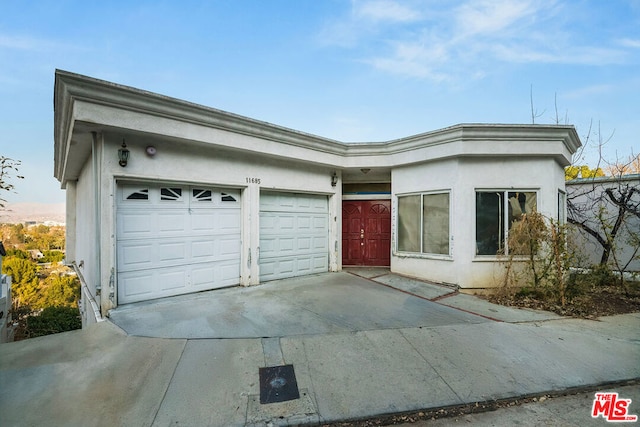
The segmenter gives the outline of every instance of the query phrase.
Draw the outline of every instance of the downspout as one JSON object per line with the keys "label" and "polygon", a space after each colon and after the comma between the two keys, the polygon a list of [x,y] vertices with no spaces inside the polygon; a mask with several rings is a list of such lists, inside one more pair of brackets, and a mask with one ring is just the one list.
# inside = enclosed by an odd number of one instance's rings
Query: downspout
{"label": "downspout", "polygon": [[95,262],[96,268],[94,278],[96,285],[96,296],[101,297],[101,242],[100,229],[101,231],[100,214],[101,188],[100,184],[98,166],[99,164],[97,151],[98,141],[97,132],[92,131],[92,166],[94,190],[94,210],[95,216],[94,220],[95,234],[94,240],[95,244]]}

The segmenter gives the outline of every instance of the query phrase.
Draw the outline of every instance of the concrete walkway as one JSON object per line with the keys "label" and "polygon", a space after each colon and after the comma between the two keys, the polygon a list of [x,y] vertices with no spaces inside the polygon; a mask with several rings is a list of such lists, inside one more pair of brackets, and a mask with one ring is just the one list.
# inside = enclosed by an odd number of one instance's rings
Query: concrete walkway
{"label": "concrete walkway", "polygon": [[[169,300],[141,304],[136,311],[126,306],[111,315],[123,328],[109,321],[78,331],[0,345],[0,425],[47,425],[226,426],[321,423],[524,396],[640,378],[640,314],[607,317],[597,321],[561,318],[549,313],[502,308],[473,297],[457,294],[453,289],[412,281],[383,271],[361,270],[265,284],[257,288],[217,291],[212,296],[245,303],[238,306],[210,305],[184,297],[182,307]],[[259,367],[293,364],[301,398],[281,403],[260,404]],[[191,324],[198,332],[189,337],[188,323],[177,326],[176,308],[189,318],[189,307],[201,304]],[[218,324],[235,325],[240,336],[222,338]],[[592,401],[587,401],[583,410],[589,413]],[[259,305],[246,300],[263,298]],[[344,286],[352,284],[353,297]],[[210,315],[204,323],[199,317]]]}

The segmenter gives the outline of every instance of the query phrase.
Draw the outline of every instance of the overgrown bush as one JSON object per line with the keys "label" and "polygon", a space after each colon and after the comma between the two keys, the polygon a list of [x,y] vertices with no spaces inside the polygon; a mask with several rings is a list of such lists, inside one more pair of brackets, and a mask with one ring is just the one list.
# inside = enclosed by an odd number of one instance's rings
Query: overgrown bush
{"label": "overgrown bush", "polygon": [[628,312],[640,310],[640,286],[625,282],[616,274],[606,265],[596,265],[589,269],[572,269],[578,262],[580,252],[575,244],[567,239],[567,227],[536,213],[524,215],[510,227],[508,238],[508,254],[503,256],[505,268],[503,286],[489,299],[502,304],[549,310],[564,315],[573,315],[585,317]]}
{"label": "overgrown bush", "polygon": [[31,314],[25,317],[23,336],[26,338],[31,338],[79,329],[82,327],[79,309],[74,307],[47,307],[37,314]]}
{"label": "overgrown bush", "polygon": [[507,246],[509,251],[506,261],[503,292],[511,293],[516,292],[520,295],[533,295],[537,298],[554,298],[562,307],[566,304],[569,291],[572,285],[572,279],[569,272],[576,251],[572,251],[567,240],[567,231],[565,226],[545,217],[539,213],[534,212],[523,216],[512,224],[509,232]]}

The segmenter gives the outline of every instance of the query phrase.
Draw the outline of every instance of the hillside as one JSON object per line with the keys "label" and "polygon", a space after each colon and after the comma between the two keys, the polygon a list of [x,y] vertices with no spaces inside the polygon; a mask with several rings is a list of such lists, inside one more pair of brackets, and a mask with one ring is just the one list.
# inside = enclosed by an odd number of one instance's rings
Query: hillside
{"label": "hillside", "polygon": [[34,221],[41,223],[48,221],[58,223],[65,223],[65,203],[9,203],[0,212],[0,223],[22,223],[26,221]]}

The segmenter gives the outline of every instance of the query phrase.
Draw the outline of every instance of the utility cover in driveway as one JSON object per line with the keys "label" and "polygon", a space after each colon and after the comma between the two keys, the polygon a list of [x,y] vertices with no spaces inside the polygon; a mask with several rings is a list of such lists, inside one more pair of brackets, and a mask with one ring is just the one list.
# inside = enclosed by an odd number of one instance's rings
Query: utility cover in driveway
{"label": "utility cover in driveway", "polygon": [[300,397],[294,370],[292,365],[284,365],[279,366],[259,368],[260,392],[260,403],[264,404],[287,401],[297,399]]}

